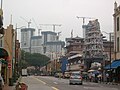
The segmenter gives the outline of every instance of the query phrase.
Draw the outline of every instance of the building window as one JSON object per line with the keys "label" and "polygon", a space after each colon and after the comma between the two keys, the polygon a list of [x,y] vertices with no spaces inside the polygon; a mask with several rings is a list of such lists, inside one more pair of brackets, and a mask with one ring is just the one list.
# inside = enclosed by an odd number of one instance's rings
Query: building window
{"label": "building window", "polygon": [[117,31],[119,31],[119,17],[117,17]]}
{"label": "building window", "polygon": [[119,53],[119,37],[117,37],[117,50]]}

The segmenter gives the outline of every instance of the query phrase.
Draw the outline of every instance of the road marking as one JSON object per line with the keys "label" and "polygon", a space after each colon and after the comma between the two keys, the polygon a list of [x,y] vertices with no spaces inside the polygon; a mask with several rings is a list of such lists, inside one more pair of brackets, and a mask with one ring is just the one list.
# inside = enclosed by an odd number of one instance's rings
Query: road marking
{"label": "road marking", "polygon": [[52,87],[52,89],[56,90],[60,90],[56,88],[57,87]]}
{"label": "road marking", "polygon": [[37,78],[33,77],[31,78],[33,78],[40,82],[44,84],[47,84],[45,82]]}
{"label": "road marking", "polygon": [[[44,84],[47,84],[45,82],[37,78],[33,77],[31,78],[33,78],[40,82]],[[55,90],[60,90],[58,88],[51,86],[51,88]],[[56,83],[57,85],[57,82],[53,82]]]}
{"label": "road marking", "polygon": [[82,87],[85,89],[90,89],[87,87]]}
{"label": "road marking", "polygon": [[56,82],[54,82],[54,84],[59,84]]}

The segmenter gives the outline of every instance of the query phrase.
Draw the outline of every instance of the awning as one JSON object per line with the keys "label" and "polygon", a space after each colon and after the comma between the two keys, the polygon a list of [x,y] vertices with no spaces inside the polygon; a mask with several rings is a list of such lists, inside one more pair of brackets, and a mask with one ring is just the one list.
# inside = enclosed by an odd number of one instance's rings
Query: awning
{"label": "awning", "polygon": [[6,59],[8,57],[8,53],[5,49],[1,48],[0,49],[0,58],[2,58]]}
{"label": "awning", "polygon": [[78,54],[68,57],[68,60],[79,57],[83,57],[82,56],[81,54]]}
{"label": "awning", "polygon": [[106,69],[115,69],[120,66],[120,59],[118,60],[116,60],[111,63],[111,65],[107,65],[107,66],[103,68]]}

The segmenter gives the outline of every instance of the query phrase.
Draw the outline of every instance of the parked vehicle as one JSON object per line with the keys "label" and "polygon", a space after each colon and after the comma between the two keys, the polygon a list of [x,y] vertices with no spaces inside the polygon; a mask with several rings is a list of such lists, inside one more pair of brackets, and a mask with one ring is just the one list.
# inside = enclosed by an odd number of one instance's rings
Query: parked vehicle
{"label": "parked vehicle", "polygon": [[82,75],[81,76],[80,72],[72,72],[70,77],[69,82],[70,86],[72,84],[78,84],[82,85],[83,84]]}

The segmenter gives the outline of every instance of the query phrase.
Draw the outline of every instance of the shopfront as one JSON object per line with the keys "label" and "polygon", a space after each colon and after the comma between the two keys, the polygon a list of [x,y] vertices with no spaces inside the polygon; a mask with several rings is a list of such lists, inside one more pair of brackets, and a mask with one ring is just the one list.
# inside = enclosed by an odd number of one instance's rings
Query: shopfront
{"label": "shopfront", "polygon": [[8,60],[7,62],[8,57],[8,53],[5,49],[1,48],[0,49],[0,74],[3,78],[5,83],[7,82],[7,72]]}
{"label": "shopfront", "polygon": [[120,59],[117,60],[114,60],[111,64],[107,65],[104,69],[109,72],[110,75],[112,80],[110,80],[118,83],[120,83]]}

